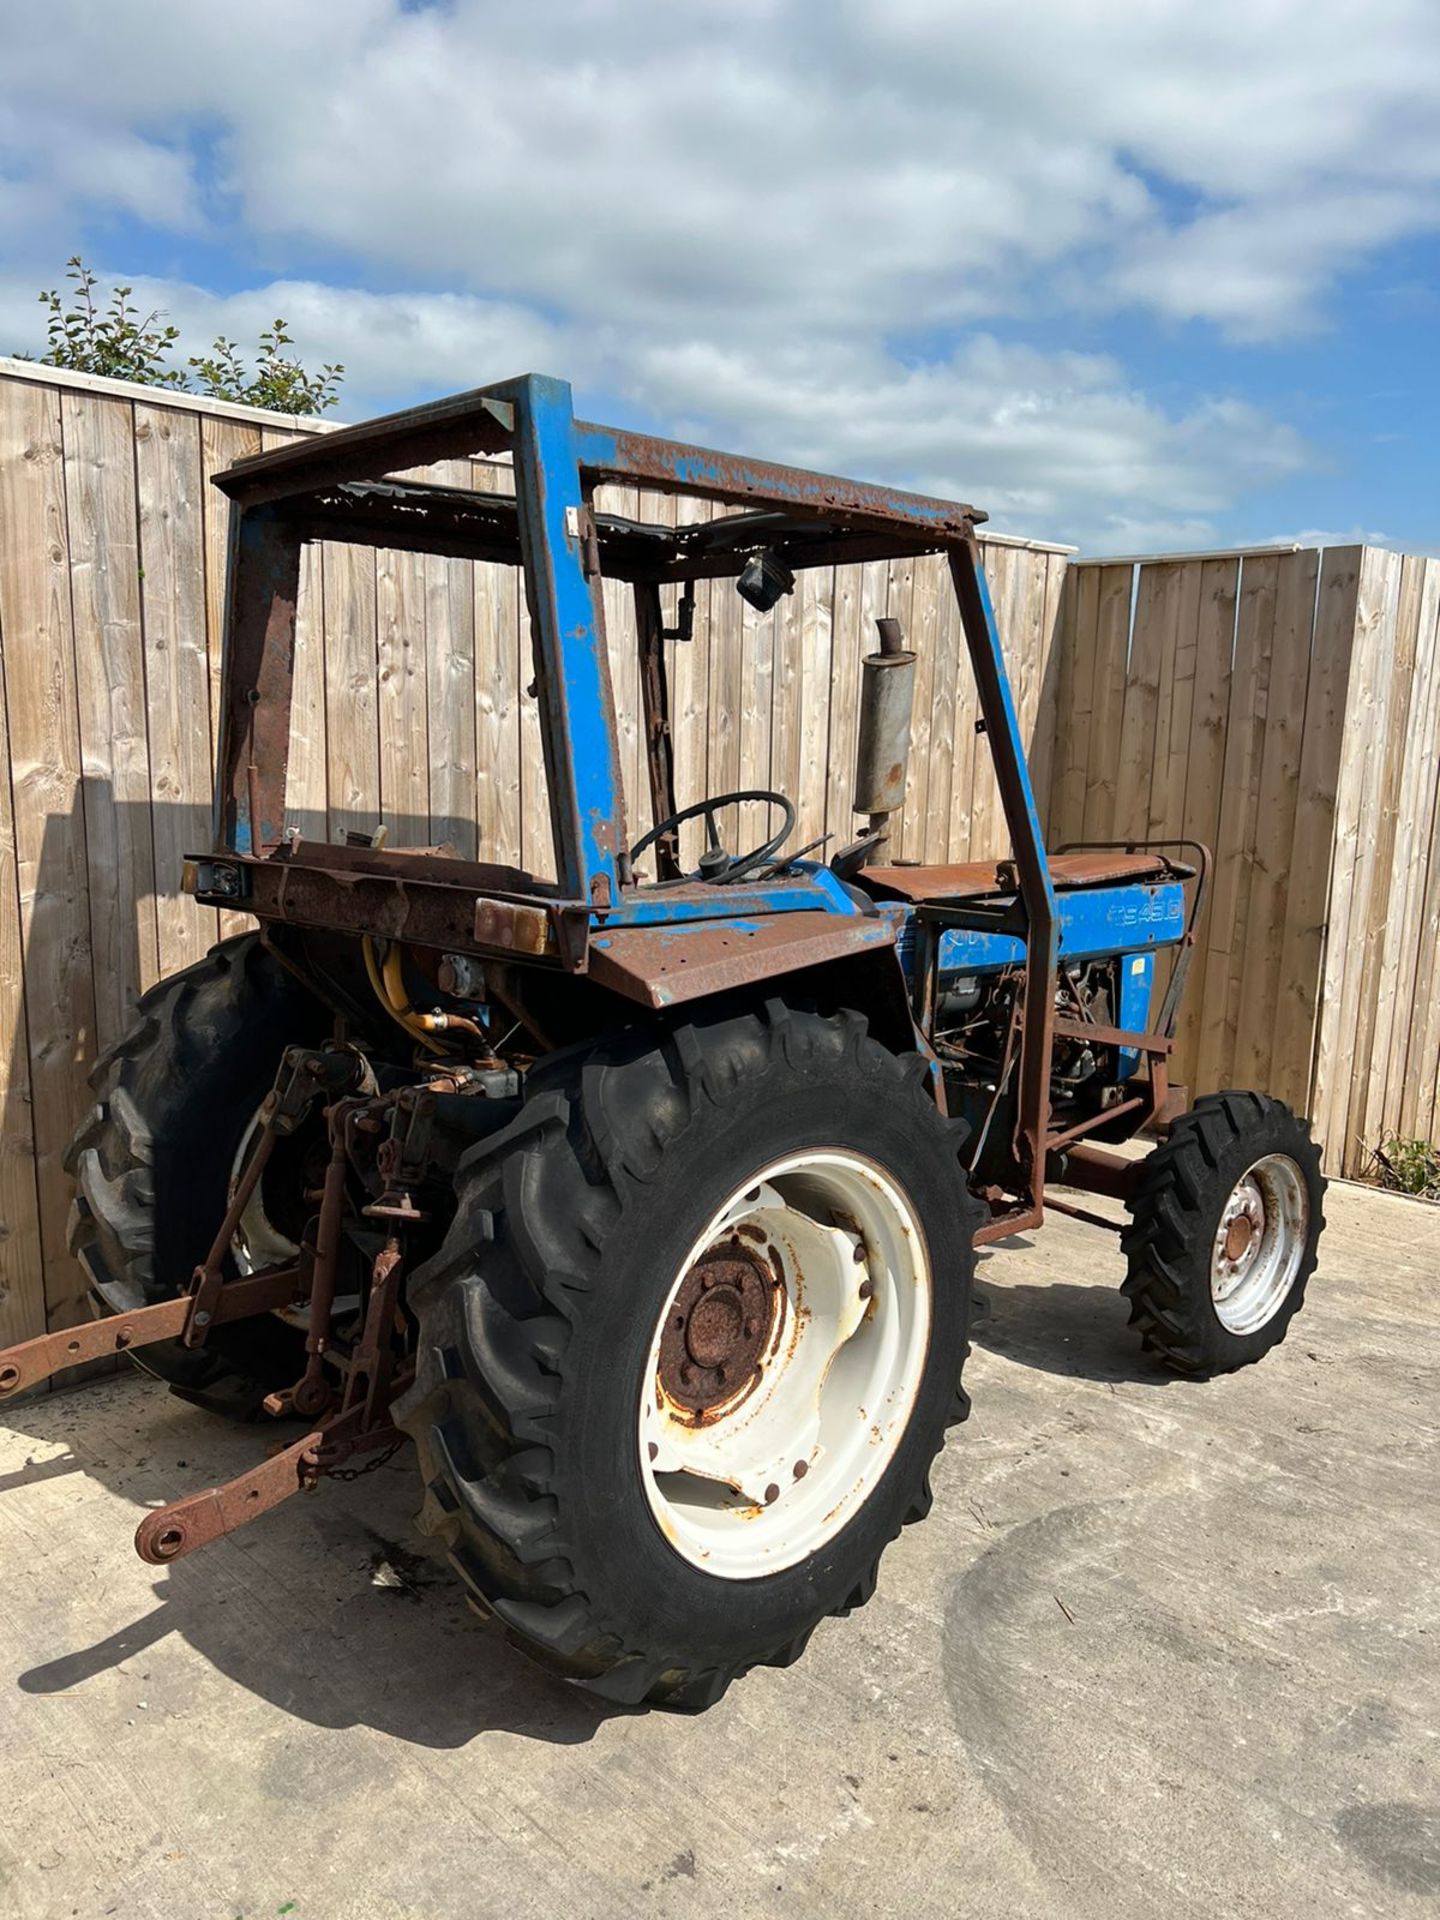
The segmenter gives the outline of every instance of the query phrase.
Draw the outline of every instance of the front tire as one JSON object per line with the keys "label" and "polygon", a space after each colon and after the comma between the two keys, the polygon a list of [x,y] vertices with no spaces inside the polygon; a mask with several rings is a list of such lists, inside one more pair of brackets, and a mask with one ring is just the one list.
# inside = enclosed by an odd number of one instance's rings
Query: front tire
{"label": "front tire", "polygon": [[1147,1156],[1128,1207],[1133,1219],[1121,1238],[1130,1268],[1123,1287],[1145,1347],[1184,1374],[1218,1373],[1254,1363],[1284,1339],[1316,1264],[1325,1182],[1308,1125],[1282,1102],[1256,1092],[1226,1092],[1203,1097],[1176,1121],[1168,1137]]}
{"label": "front tire", "polygon": [[772,1002],[768,1009],[656,1034],[617,1035],[535,1070],[520,1120],[467,1154],[457,1178],[457,1214],[444,1248],[416,1274],[409,1298],[421,1317],[417,1379],[396,1414],[415,1440],[427,1491],[420,1525],[443,1540],[479,1608],[539,1662],[613,1700],[703,1708],[751,1665],[794,1660],[820,1619],[868,1600],[884,1546],[929,1506],[928,1471],[949,1424],[969,1410],[960,1385],[979,1215],[958,1162],[959,1130],[935,1110],[919,1056],[898,1059],[869,1038],[858,1014],[822,1018]]}

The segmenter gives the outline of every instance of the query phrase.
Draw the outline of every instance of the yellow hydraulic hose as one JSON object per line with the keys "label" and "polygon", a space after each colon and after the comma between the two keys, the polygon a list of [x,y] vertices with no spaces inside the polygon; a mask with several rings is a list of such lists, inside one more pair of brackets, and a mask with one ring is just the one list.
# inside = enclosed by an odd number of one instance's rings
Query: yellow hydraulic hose
{"label": "yellow hydraulic hose", "polygon": [[398,1025],[432,1053],[441,1054],[445,1048],[426,1031],[424,1017],[415,1014],[408,1003],[404,989],[401,954],[398,947],[392,947],[387,954],[382,969],[376,958],[374,940],[366,935],[361,942],[367,972],[372,988],[381,1004]]}

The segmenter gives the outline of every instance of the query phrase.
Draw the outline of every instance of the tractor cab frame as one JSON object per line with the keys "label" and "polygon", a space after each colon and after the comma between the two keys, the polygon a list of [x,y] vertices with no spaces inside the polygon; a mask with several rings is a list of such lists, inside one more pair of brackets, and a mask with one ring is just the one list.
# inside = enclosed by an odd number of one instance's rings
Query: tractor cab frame
{"label": "tractor cab frame", "polygon": [[[234,504],[214,850],[188,869],[198,898],[250,911],[262,921],[386,935],[401,942],[582,974],[654,1009],[887,952],[865,991],[904,1004],[927,1050],[948,936],[972,958],[988,944],[1024,969],[1017,1005],[1012,1191],[993,1186],[986,1240],[1041,1222],[1046,1156],[1068,1148],[1075,1177],[1103,1186],[1124,1178],[1123,1165],[1072,1149],[1089,1132],[1137,1129],[1171,1107],[1165,1069],[1186,965],[1183,951],[1155,1032],[1142,1019],[1106,1034],[1131,1066],[1149,1069],[1102,1111],[1050,1125],[1057,967],[1065,954],[1124,944],[1137,899],[1160,904],[1133,944],[1189,943],[1202,888],[1196,887],[1186,930],[1175,927],[1175,885],[1194,871],[1150,852],[1134,860],[1135,841],[1056,869],[1076,895],[1074,938],[1067,942],[975,530],[987,517],[977,508],[577,421],[566,383],[532,375],[253,457],[218,477]],[[674,833],[659,834],[655,882],[638,879],[630,859],[601,580],[622,579],[634,589],[651,809],[662,824],[676,813],[661,586],[680,585],[682,632],[696,580],[738,578],[760,561],[783,583],[803,568],[941,553],[948,562],[1013,856],[983,869],[897,869],[882,894],[906,909],[878,913],[824,865],[793,859],[720,886],[680,875]],[[285,789],[301,546],[324,539],[520,566],[529,608],[557,881],[426,852],[306,841],[287,825]],[[597,512],[595,490],[611,481],[712,500],[731,511],[698,525],[667,528]],[[509,457],[514,497],[376,478],[449,456]]]}

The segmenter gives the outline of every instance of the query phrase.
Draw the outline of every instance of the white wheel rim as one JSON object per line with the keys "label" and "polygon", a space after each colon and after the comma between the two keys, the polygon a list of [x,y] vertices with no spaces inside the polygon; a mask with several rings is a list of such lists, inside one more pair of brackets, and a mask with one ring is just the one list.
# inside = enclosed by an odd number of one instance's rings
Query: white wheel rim
{"label": "white wheel rim", "polygon": [[1309,1196],[1300,1165],[1287,1155],[1273,1154],[1258,1159],[1235,1184],[1224,1206],[1211,1248],[1211,1295],[1216,1316],[1228,1331],[1242,1335],[1257,1331],[1271,1320],[1286,1299],[1298,1274],[1308,1233]]}
{"label": "white wheel rim", "polygon": [[797,1564],[834,1537],[864,1505],[890,1464],[909,1423],[924,1372],[931,1325],[931,1263],[912,1205],[894,1181],[865,1157],[842,1149],[820,1149],[784,1157],[759,1170],[716,1211],[683,1260],[657,1323],[642,1384],[638,1426],[640,1465],[649,1506],[669,1544],[688,1562],[729,1580],[761,1577]]}

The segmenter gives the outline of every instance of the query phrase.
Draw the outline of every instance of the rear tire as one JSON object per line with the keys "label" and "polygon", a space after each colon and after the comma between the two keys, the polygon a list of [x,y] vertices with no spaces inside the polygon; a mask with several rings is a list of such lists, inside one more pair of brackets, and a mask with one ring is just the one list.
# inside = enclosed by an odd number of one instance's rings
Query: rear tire
{"label": "rear tire", "polygon": [[[867,1601],[885,1545],[929,1507],[928,1471],[948,1425],[969,1411],[962,1386],[975,1231],[983,1210],[967,1191],[957,1157],[961,1130],[935,1110],[920,1057],[897,1058],[869,1037],[859,1014],[823,1018],[772,1002],[766,1011],[693,1024],[668,1035],[620,1034],[535,1069],[520,1119],[467,1154],[457,1177],[457,1214],[443,1249],[415,1275],[409,1297],[420,1318],[417,1380],[395,1412],[415,1440],[427,1494],[419,1524],[444,1542],[477,1607],[540,1663],[612,1700],[704,1708],[750,1666],[794,1661],[819,1620]],[[895,1332],[894,1415],[864,1409],[887,1454],[841,1517],[771,1527],[772,1556],[713,1570],[704,1539],[685,1541],[655,1488],[644,1420],[669,1362],[655,1360],[681,1291],[702,1292],[696,1251],[729,1204],[761,1206],[761,1174],[772,1166],[798,1185],[774,1217],[800,1237],[811,1285],[843,1220],[864,1245],[848,1272],[875,1275],[852,1333],[839,1332],[822,1400],[875,1376],[849,1360],[863,1322]],[[730,1301],[744,1372],[738,1403],[757,1426],[771,1380],[745,1302],[761,1283],[745,1266],[748,1243],[730,1233],[704,1283],[718,1308],[696,1337],[714,1336]],[[778,1517],[865,1426],[828,1425],[811,1464],[746,1501],[705,1481],[726,1527],[738,1503],[761,1531],[771,1502]],[[905,1331],[873,1242],[896,1248],[913,1221],[928,1333]],[[703,1436],[737,1432],[742,1422],[705,1405],[722,1392],[692,1339],[684,1371],[693,1383],[689,1425]],[[837,1198],[868,1168],[899,1203],[853,1220]],[[828,1188],[810,1162],[851,1169]],[[835,1239],[833,1278],[854,1250]],[[787,1267],[774,1323],[786,1322]],[[730,1527],[716,1564],[739,1538]],[[824,1295],[806,1292],[817,1317]]]}
{"label": "rear tire", "polygon": [[[65,1162],[77,1185],[69,1226],[70,1248],[88,1272],[97,1308],[106,1313],[131,1311],[182,1292],[208,1252],[227,1205],[229,1180],[240,1140],[274,1078],[284,1046],[321,1038],[327,1025],[325,1010],[264,948],[257,934],[246,934],[217,945],[202,961],[160,982],[141,998],[136,1025],[97,1062],[90,1079],[98,1100],[69,1147]],[[138,1350],[131,1357],[184,1398],[232,1418],[255,1419],[265,1394],[294,1381],[304,1363],[303,1335],[270,1315],[216,1328],[200,1348],[169,1341]]]}
{"label": "rear tire", "polygon": [[1318,1151],[1306,1123],[1281,1101],[1253,1092],[1224,1092],[1203,1097],[1175,1122],[1169,1136],[1147,1157],[1128,1207],[1133,1219],[1121,1238],[1130,1266],[1123,1288],[1145,1347],[1177,1370],[1191,1375],[1224,1372],[1255,1362],[1283,1340],[1316,1265],[1325,1184]]}

